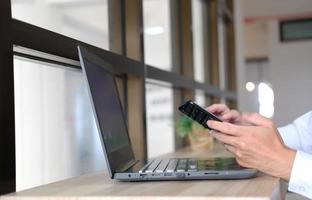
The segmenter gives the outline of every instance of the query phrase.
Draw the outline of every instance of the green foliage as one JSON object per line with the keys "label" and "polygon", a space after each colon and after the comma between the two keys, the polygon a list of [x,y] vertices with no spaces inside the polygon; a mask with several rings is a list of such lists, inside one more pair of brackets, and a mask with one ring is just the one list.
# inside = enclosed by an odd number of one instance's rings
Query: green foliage
{"label": "green foliage", "polygon": [[201,125],[195,121],[190,118],[186,116],[183,116],[179,118],[176,124],[176,130],[179,136],[183,138],[189,135],[194,139],[196,140],[198,137],[198,133],[199,133],[206,129]]}
{"label": "green foliage", "polygon": [[177,126],[176,128],[177,132],[180,137],[184,137],[190,134],[195,140],[197,136],[196,133],[196,132],[204,130],[204,127],[195,121],[190,118],[186,116],[182,116],[177,122]]}
{"label": "green foliage", "polygon": [[176,124],[176,128],[177,132],[180,137],[185,137],[189,134],[191,133],[192,129],[193,120],[190,118],[186,116],[183,116],[179,118]]}

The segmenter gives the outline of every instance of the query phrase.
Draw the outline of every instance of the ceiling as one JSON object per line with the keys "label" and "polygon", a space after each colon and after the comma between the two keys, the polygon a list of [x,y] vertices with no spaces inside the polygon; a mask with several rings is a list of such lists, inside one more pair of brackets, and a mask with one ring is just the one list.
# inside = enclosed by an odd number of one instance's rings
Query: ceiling
{"label": "ceiling", "polygon": [[246,17],[268,17],[281,16],[283,17],[301,15],[309,15],[309,13],[312,17],[312,0],[243,0],[243,15]]}

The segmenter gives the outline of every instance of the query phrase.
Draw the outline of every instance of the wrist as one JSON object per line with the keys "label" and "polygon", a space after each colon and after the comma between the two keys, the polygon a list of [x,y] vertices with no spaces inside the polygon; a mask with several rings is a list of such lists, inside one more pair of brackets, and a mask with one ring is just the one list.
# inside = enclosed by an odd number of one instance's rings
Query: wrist
{"label": "wrist", "polygon": [[279,177],[286,181],[289,181],[290,179],[291,174],[293,165],[295,159],[296,153],[296,151],[287,147],[285,147],[282,154],[281,154],[279,159],[281,160],[280,164],[278,177]]}

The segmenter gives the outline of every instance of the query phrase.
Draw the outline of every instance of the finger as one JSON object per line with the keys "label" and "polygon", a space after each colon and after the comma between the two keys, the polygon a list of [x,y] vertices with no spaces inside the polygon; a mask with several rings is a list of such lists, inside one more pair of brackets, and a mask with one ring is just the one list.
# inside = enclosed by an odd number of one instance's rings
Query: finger
{"label": "finger", "polygon": [[236,149],[236,148],[230,145],[224,144],[226,145],[224,145],[227,150],[235,155]]}
{"label": "finger", "polygon": [[240,117],[240,113],[236,110],[231,110],[230,112],[226,113],[222,116],[221,115],[221,119],[225,121],[236,122]]}
{"label": "finger", "polygon": [[224,143],[226,145],[237,146],[235,145],[236,143],[236,139],[238,138],[224,134],[217,131],[211,131],[211,135],[215,138],[222,143]]}
{"label": "finger", "polygon": [[243,126],[239,126],[226,122],[220,122],[212,120],[208,120],[207,123],[208,127],[209,127],[214,130],[221,132],[228,135],[239,136],[242,134],[239,132],[242,132],[244,128]]}
{"label": "finger", "polygon": [[266,118],[259,114],[255,113],[244,113],[241,118],[242,122],[242,123],[246,123],[251,124],[257,126],[263,126],[270,127],[274,125],[272,121],[270,119]]}
{"label": "finger", "polygon": [[222,104],[214,104],[206,108],[206,110],[214,114],[221,114],[227,112],[225,111],[229,111],[228,107],[226,105]]}

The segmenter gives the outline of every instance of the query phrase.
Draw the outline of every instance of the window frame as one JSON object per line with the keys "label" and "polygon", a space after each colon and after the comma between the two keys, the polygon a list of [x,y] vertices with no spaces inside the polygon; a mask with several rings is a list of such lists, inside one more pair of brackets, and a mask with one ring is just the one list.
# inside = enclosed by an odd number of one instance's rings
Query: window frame
{"label": "window frame", "polygon": [[0,93],[2,98],[0,98],[0,114],[1,112],[0,125],[1,129],[0,136],[0,156],[1,160],[0,171],[0,195],[3,194],[15,191],[16,180],[15,167],[15,120],[14,115],[15,111],[14,104],[14,84],[13,61],[13,43],[11,25],[11,9],[10,0],[4,0],[0,2],[0,47],[0,77]]}
{"label": "window frame", "polygon": [[[109,6],[109,13],[110,51],[105,50],[75,39],[11,18],[11,0],[2,0],[0,3],[0,59],[1,69],[0,90],[1,94],[0,105],[1,116],[0,125],[1,129],[0,138],[0,155],[1,159],[0,182],[0,194],[4,194],[15,191],[15,182],[16,178],[15,169],[15,140],[14,97],[13,55],[23,56],[48,62],[61,64],[66,66],[80,69],[79,65],[75,64],[69,64],[53,57],[54,55],[62,58],[69,59],[77,63],[78,59],[77,44],[82,45],[94,52],[112,64],[119,75],[126,75],[128,79],[126,88],[127,104],[129,105],[137,100],[141,102],[145,105],[145,81],[147,78],[171,83],[174,88],[181,89],[182,94],[175,94],[174,105],[182,101],[193,97],[195,89],[204,91],[205,95],[214,97],[219,99],[224,98],[231,101],[236,101],[236,91],[221,90],[216,81],[201,83],[194,80],[193,72],[193,66],[192,33],[190,32],[191,20],[191,9],[190,9],[191,0],[172,0],[171,7],[171,16],[176,24],[173,25],[173,34],[179,37],[173,43],[173,55],[174,59],[172,72],[162,70],[144,63],[143,29],[142,8],[142,0],[108,0]],[[136,121],[142,121],[138,125],[133,121],[129,121],[129,125],[133,123],[133,130],[139,130],[139,134],[132,136],[133,140],[139,140],[143,142],[141,146],[135,150],[140,158],[146,158],[146,137],[145,106],[138,110],[128,110],[128,121],[130,116],[135,116]],[[21,53],[13,49],[15,45],[52,55],[51,57],[44,57],[25,52]],[[211,13],[217,18],[217,2],[213,0],[210,1],[216,5],[211,7],[210,2],[207,10],[215,12]],[[212,67],[218,73],[218,65],[217,61],[212,61]],[[182,15],[183,10],[188,12],[184,20],[176,18]],[[131,92],[135,92],[139,94],[137,98],[131,99]],[[215,44],[208,44],[213,46],[214,51],[219,47]],[[131,53],[132,48],[135,44],[135,53]],[[136,43],[131,43],[134,39]],[[182,35],[180,30],[184,31]],[[212,21],[212,28],[214,24]]]}

